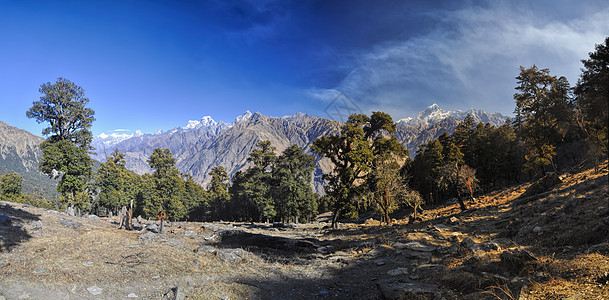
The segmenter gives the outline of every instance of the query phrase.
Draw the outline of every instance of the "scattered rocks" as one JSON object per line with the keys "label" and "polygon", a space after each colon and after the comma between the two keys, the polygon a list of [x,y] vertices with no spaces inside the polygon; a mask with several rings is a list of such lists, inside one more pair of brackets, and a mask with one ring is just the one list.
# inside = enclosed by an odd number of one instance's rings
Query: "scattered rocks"
{"label": "scattered rocks", "polygon": [[86,290],[90,293],[95,296],[101,294],[103,291],[103,289],[99,287],[95,286],[91,286],[86,289]]}
{"label": "scattered rocks", "polygon": [[438,300],[443,299],[442,293],[437,286],[429,284],[409,282],[389,281],[380,281],[377,285],[384,299],[410,299],[433,300]]}
{"label": "scattered rocks", "polygon": [[43,228],[43,224],[42,224],[41,220],[37,220],[37,221],[31,223],[29,227],[29,230],[33,231],[40,230]]}
{"label": "scattered rocks", "polygon": [[245,259],[249,256],[252,256],[253,254],[249,252],[242,249],[217,249],[216,254],[220,259],[221,260],[225,262],[239,262]]}
{"label": "scattered rocks", "polygon": [[58,221],[60,224],[66,227],[74,229],[77,229],[83,226],[83,224],[79,222],[64,218],[59,218]]}

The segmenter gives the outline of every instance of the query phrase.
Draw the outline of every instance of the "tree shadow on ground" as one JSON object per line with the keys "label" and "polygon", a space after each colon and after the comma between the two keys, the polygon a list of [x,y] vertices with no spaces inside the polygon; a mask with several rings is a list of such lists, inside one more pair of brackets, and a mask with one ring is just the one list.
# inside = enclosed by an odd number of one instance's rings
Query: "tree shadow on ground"
{"label": "tree shadow on ground", "polygon": [[5,202],[0,202],[0,214],[4,220],[0,226],[0,252],[9,251],[11,250],[20,244],[28,240],[33,237],[26,230],[26,224],[39,220],[39,215],[36,215],[15,207],[16,205]]}

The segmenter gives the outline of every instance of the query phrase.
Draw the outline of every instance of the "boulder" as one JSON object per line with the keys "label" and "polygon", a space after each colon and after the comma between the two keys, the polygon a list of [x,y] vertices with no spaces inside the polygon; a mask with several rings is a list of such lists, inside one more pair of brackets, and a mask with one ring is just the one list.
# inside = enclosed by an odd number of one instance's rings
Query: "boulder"
{"label": "boulder", "polygon": [[146,229],[147,230],[154,233],[159,233],[159,226],[155,223],[152,224],[147,226]]}
{"label": "boulder", "polygon": [[476,251],[482,250],[480,245],[467,236],[461,243],[460,245],[465,248],[469,251],[473,253],[478,252]]}
{"label": "boulder", "polygon": [[88,214],[87,219],[92,220],[98,221],[100,220],[98,216],[94,215],[89,215]]}
{"label": "boulder", "polygon": [[83,224],[79,222],[74,221],[70,219],[63,218],[59,218],[58,221],[60,224],[66,227],[74,229],[78,229],[78,228],[83,226]]}
{"label": "boulder", "polygon": [[43,224],[42,224],[41,220],[37,220],[37,221],[31,223],[29,227],[30,230],[32,231],[41,230],[43,228]]}
{"label": "boulder", "polygon": [[437,286],[429,284],[410,282],[403,282],[386,280],[378,283],[377,285],[384,299],[397,300],[415,299],[420,300],[438,300],[443,299],[442,292]]}
{"label": "boulder", "polygon": [[511,271],[517,273],[522,269],[527,262],[538,260],[527,250],[515,249],[513,250],[509,250],[505,251],[500,254],[500,259],[503,265]]}
{"label": "boulder", "polygon": [[556,186],[563,182],[557,174],[553,172],[549,172],[542,178],[530,186],[519,198],[523,199],[529,197],[549,191]]}
{"label": "boulder", "polygon": [[75,212],[74,207],[70,206],[71,207],[67,207],[66,212],[66,214],[69,216],[73,216],[71,217],[75,216]]}

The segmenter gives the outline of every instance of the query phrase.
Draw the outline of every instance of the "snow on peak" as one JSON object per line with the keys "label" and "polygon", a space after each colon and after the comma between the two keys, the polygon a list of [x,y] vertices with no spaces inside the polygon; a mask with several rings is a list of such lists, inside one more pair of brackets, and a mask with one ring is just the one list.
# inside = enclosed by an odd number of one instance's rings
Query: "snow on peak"
{"label": "snow on peak", "polygon": [[441,109],[438,104],[434,103],[427,107],[424,111],[420,112],[413,118],[410,117],[399,120],[398,123],[402,123],[410,125],[424,125],[426,126],[437,123],[449,117],[459,120],[463,120],[468,114],[472,116],[476,122],[490,123],[495,126],[500,126],[507,118],[497,113],[489,114],[482,110],[471,109],[465,112],[458,110],[454,110],[450,111]]}
{"label": "snow on peak", "polygon": [[243,114],[235,118],[234,122],[232,123],[236,124],[247,120],[251,118],[253,114],[248,110],[246,110]]}
{"label": "snow on peak", "polygon": [[106,146],[112,146],[117,144],[134,136],[136,134],[126,134],[128,133],[119,134],[115,132],[114,132],[110,134],[108,134],[102,133],[95,138],[96,142],[102,144]]}
{"label": "snow on peak", "polygon": [[210,116],[205,116],[199,121],[193,120],[189,120],[187,126],[181,128],[186,130],[190,129],[194,129],[204,127],[210,127],[215,125],[218,123]]}

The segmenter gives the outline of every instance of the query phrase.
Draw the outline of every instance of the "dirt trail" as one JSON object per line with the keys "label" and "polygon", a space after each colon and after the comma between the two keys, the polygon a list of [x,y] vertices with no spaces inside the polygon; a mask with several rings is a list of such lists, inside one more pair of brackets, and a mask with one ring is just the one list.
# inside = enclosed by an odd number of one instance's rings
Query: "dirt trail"
{"label": "dirt trail", "polygon": [[[143,299],[326,299],[408,299],[416,296],[422,299],[558,299],[609,299],[609,243],[609,207],[607,166],[599,174],[590,170],[562,175],[562,182],[550,193],[536,199],[517,199],[531,184],[523,184],[479,198],[466,212],[460,212],[457,204],[426,210],[421,221],[411,225],[402,220],[392,226],[375,226],[360,224],[343,224],[339,230],[329,230],[326,223],[283,226],[276,224],[210,223],[173,223],[163,235],[143,229],[139,231],[118,230],[116,220],[96,217],[80,218],[15,203],[0,202],[0,292],[0,299],[114,299],[136,297]],[[140,228],[153,222],[135,225]]]}

